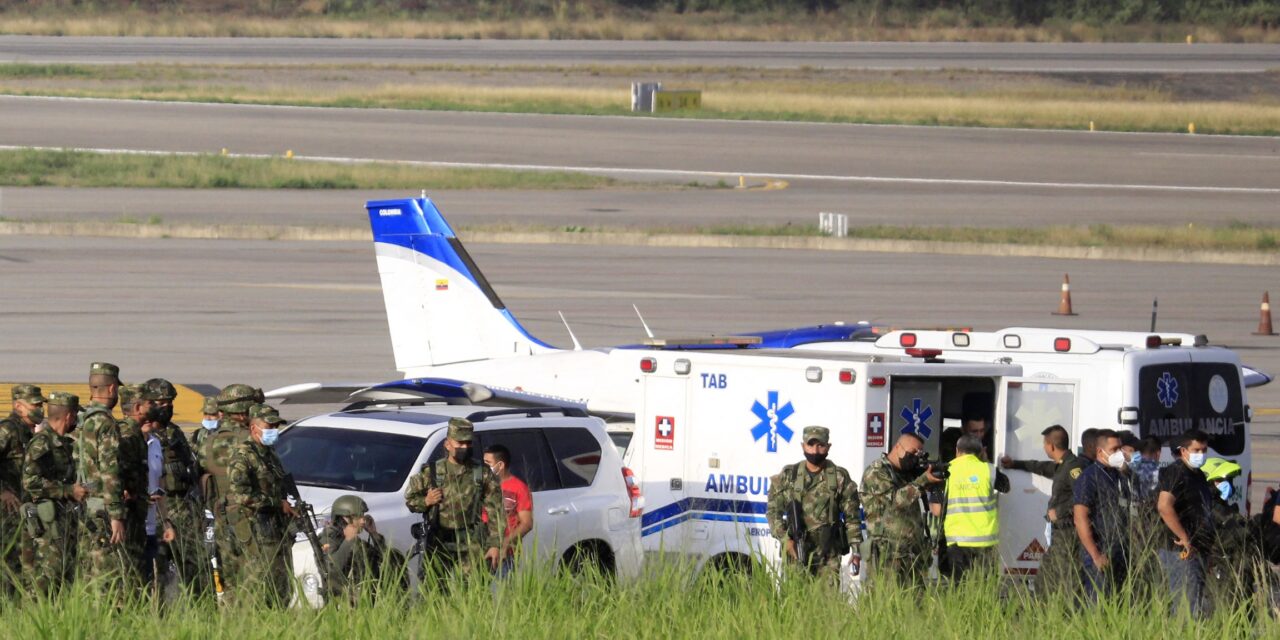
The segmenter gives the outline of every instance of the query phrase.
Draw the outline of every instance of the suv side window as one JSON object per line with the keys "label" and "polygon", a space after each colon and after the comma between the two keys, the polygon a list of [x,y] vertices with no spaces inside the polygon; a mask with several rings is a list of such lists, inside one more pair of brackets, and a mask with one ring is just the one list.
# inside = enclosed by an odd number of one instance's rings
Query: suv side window
{"label": "suv side window", "polygon": [[548,428],[543,431],[549,443],[556,462],[563,488],[572,488],[589,486],[593,481],[601,462],[601,450],[599,442],[588,430],[581,428]]}
{"label": "suv side window", "polygon": [[547,491],[561,488],[559,478],[541,429],[522,429],[520,430],[509,430],[487,431],[482,434],[484,448],[497,443],[505,446],[511,453],[511,472],[527,484],[531,492]]}
{"label": "suv side window", "polygon": [[[472,445],[472,459],[482,463],[484,449],[491,444],[502,444],[510,450],[512,456],[511,471],[528,485],[531,492],[554,490],[561,488],[560,478],[541,429],[478,431],[474,434]],[[428,458],[427,464],[433,464],[446,456],[442,439]]]}

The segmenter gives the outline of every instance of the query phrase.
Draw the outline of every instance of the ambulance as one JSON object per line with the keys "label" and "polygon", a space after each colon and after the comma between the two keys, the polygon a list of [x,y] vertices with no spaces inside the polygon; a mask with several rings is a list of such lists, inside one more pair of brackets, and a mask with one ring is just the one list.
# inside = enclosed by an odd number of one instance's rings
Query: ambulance
{"label": "ambulance", "polygon": [[[1008,455],[1016,459],[1043,459],[1041,430],[1056,423],[1066,427],[1077,449],[1084,429],[1103,428],[1130,431],[1139,437],[1154,436],[1166,443],[1189,429],[1199,429],[1210,435],[1210,456],[1230,459],[1242,465],[1244,486],[1236,486],[1231,500],[1248,513],[1251,483],[1251,409],[1247,402],[1247,387],[1270,383],[1269,375],[1242,365],[1238,355],[1229,349],[1210,345],[1205,335],[1048,329],[1015,327],[992,332],[896,330],[867,340],[807,344],[802,349],[833,353],[890,356],[910,353],[948,362],[1011,363],[1022,367],[1023,377],[1003,380],[1001,415],[1005,429],[997,434],[996,455]],[[1000,502],[1002,531],[1009,511],[1026,514],[1027,525],[1041,513],[1047,501],[1051,480],[1021,472],[1010,472],[1013,491]],[[1022,540],[1025,547],[1018,559],[1037,560],[1047,542],[1042,536]],[[1014,529],[1032,531],[1019,522]],[[1030,563],[1018,562],[1014,566],[1030,568]]]}
{"label": "ambulance", "polygon": [[[699,570],[705,567],[778,566],[780,544],[771,536],[765,513],[770,480],[783,466],[803,460],[801,433],[805,426],[818,425],[831,429],[831,461],[848,469],[858,483],[865,468],[893,447],[904,429],[924,435],[930,455],[937,458],[944,428],[958,428],[964,407],[983,402],[997,434],[1005,428],[997,408],[1005,381],[1022,375],[1020,366],[998,363],[935,363],[907,354],[884,356],[777,350],[728,349],[708,350],[657,349],[614,353],[634,360],[639,384],[634,433],[627,449],[626,464],[637,473],[646,502],[640,530],[646,555],[692,559]],[[1026,532],[1009,531],[1010,547],[1001,542],[1006,559],[1012,561],[1023,549]],[[853,580],[846,557],[842,581],[848,588]]]}

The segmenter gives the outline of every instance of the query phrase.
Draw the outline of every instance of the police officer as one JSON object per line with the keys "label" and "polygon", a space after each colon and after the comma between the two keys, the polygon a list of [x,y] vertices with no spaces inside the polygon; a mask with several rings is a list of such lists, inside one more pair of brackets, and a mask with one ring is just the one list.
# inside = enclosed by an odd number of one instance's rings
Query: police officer
{"label": "police officer", "polygon": [[[766,514],[772,535],[783,544],[784,560],[797,564],[809,573],[823,576],[838,582],[841,558],[852,549],[856,550],[861,541],[861,522],[858,490],[848,471],[827,459],[830,450],[829,429],[819,426],[807,426],[802,431],[804,460],[784,467],[780,473],[771,477]],[[850,560],[856,572],[860,567],[860,558],[856,555]]]}
{"label": "police officer", "polygon": [[255,392],[253,387],[243,384],[230,384],[223,388],[216,397],[216,408],[220,417],[216,429],[199,441],[199,445],[196,451],[201,480],[201,489],[205,502],[205,508],[214,514],[216,540],[221,560],[221,570],[224,581],[235,584],[240,563],[239,548],[231,542],[230,527],[227,517],[226,503],[228,494],[228,468],[232,454],[240,443],[249,439],[249,409],[254,404]]}
{"label": "police officer", "polygon": [[916,585],[922,585],[931,560],[930,536],[926,526],[924,504],[927,492],[941,483],[942,479],[933,474],[933,467],[925,462],[924,439],[912,430],[900,434],[892,450],[868,466],[862,478],[861,494],[870,544],[871,559],[876,569],[889,572],[902,581]]}
{"label": "police officer", "polygon": [[76,441],[77,477],[89,492],[85,499],[79,529],[78,561],[84,578],[93,580],[105,592],[111,588],[111,583],[117,580],[133,580],[135,560],[129,556],[125,523],[128,516],[120,467],[120,427],[111,413],[118,401],[119,368],[111,363],[97,362],[91,365],[89,380],[91,401],[79,418],[79,432]]}
{"label": "police officer", "polygon": [[426,467],[411,478],[405,497],[407,507],[414,513],[423,513],[438,505],[439,526],[435,528],[434,539],[425,542],[427,550],[422,560],[436,571],[436,577],[442,580],[456,568],[467,572],[482,559],[490,570],[496,570],[499,560],[499,546],[502,542],[505,517],[490,517],[483,523],[481,513],[503,514],[503,499],[498,479],[485,465],[472,458],[473,424],[464,418],[451,418],[444,446],[446,456]]}
{"label": "police officer", "polygon": [[125,527],[126,531],[125,544],[128,554],[140,576],[145,574],[141,567],[146,545],[146,524],[150,503],[146,437],[143,431],[143,423],[152,424],[157,420],[152,394],[145,384],[130,384],[121,386],[118,393],[119,401],[124,418],[120,421],[119,467],[126,513]]}
{"label": "police officer", "polygon": [[1112,594],[1124,585],[1128,575],[1130,551],[1129,545],[1130,483],[1121,474],[1127,462],[1120,448],[1120,437],[1114,430],[1100,429],[1094,433],[1093,464],[1088,465],[1073,486],[1075,529],[1081,544],[1081,555],[1084,591],[1091,602],[1095,602],[1100,594]]}
{"label": "police officer", "polygon": [[981,439],[976,435],[965,434],[956,443],[956,455],[949,467],[949,474],[945,483],[945,500],[943,530],[947,545],[948,565],[952,579],[960,580],[966,572],[975,569],[990,569],[998,564],[999,521],[996,493],[1009,491],[1009,480],[985,461],[985,448]]}
{"label": "police officer", "polygon": [[343,597],[355,603],[364,592],[374,595],[386,576],[403,576],[404,558],[399,552],[387,546],[384,536],[380,534],[364,500],[355,495],[343,495],[336,499],[330,511],[332,519],[325,527],[320,537],[323,551],[329,560],[326,582],[331,598]]}
{"label": "police officer", "polygon": [[18,589],[17,578],[31,563],[30,539],[24,535],[20,511],[23,500],[22,475],[26,449],[34,434],[34,428],[44,420],[44,398],[39,387],[27,384],[12,386],[12,413],[0,423],[0,555],[3,559],[3,573],[0,577],[0,593],[11,594]]}
{"label": "police officer", "polygon": [[228,467],[227,513],[236,545],[242,550],[245,562],[241,569],[240,587],[262,584],[266,585],[268,598],[279,604],[287,603],[290,585],[287,561],[292,537],[289,524],[298,514],[286,499],[285,478],[286,473],[283,464],[273,449],[279,434],[278,426],[283,422],[275,408],[255,403],[249,410],[250,439],[241,442],[231,455]]}
{"label": "police officer", "polygon": [[203,509],[197,485],[197,471],[194,453],[183,430],[172,422],[174,401],[177,396],[177,388],[164,378],[152,378],[146,383],[152,394],[158,413],[156,426],[153,432],[162,447],[163,465],[160,487],[163,492],[163,509],[178,536],[169,546],[171,561],[181,583],[194,592],[199,593],[207,588],[208,581],[204,571],[205,561],[202,544],[203,524]]}
{"label": "police officer", "polygon": [[84,486],[76,482],[76,470],[73,458],[73,441],[68,435],[76,426],[79,397],[63,392],[51,392],[47,401],[47,428],[34,435],[29,444],[23,468],[22,485],[28,499],[22,506],[24,524],[32,540],[33,554],[32,585],[40,592],[51,595],[72,579],[75,567],[77,522],[74,509],[88,494]]}
{"label": "police officer", "polygon": [[1074,529],[1073,504],[1073,486],[1088,462],[1070,451],[1069,434],[1062,425],[1053,425],[1042,431],[1044,451],[1049,461],[1014,460],[1008,456],[1001,457],[1001,467],[1024,471],[1053,479],[1046,514],[1046,542],[1049,546],[1042,558],[1036,581],[1037,591],[1042,593],[1073,594],[1078,591],[1080,580],[1077,556],[1079,542]]}

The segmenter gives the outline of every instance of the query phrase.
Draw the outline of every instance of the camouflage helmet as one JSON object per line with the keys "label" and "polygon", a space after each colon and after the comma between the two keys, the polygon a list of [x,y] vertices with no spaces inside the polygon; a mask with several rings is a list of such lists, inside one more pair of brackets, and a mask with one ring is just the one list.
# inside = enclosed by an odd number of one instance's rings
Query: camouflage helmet
{"label": "camouflage helmet", "polygon": [[131,405],[138,400],[152,400],[156,399],[152,389],[147,385],[143,383],[121,385],[118,392],[118,396],[121,406],[127,406]]}
{"label": "camouflage helmet", "polygon": [[368,511],[368,506],[363,499],[355,495],[347,494],[336,499],[332,506],[331,514],[335,516],[352,517],[365,515]]}
{"label": "camouflage helmet", "polygon": [[11,387],[11,397],[12,401],[24,401],[33,404],[43,404],[45,400],[40,387],[32,384],[20,384]]}
{"label": "camouflage helmet", "polygon": [[215,396],[207,396],[203,398],[202,413],[205,415],[217,415],[219,411],[217,400]]}
{"label": "camouflage helmet", "polygon": [[47,405],[62,406],[68,407],[74,410],[78,410],[80,406],[79,397],[72,393],[61,391],[52,391],[49,395],[47,401]]}
{"label": "camouflage helmet", "polygon": [[261,404],[255,404],[250,407],[248,412],[250,421],[256,420],[260,420],[274,426],[286,422],[279,414],[278,410],[269,405]]}
{"label": "camouflage helmet", "polygon": [[151,378],[144,383],[149,387],[154,399],[161,400],[172,400],[176,398],[178,394],[175,386],[167,380],[162,378]]}
{"label": "camouflage helmet", "polygon": [[217,404],[220,411],[231,414],[246,414],[255,400],[256,392],[255,388],[244,384],[232,384],[223,388],[217,397]]}

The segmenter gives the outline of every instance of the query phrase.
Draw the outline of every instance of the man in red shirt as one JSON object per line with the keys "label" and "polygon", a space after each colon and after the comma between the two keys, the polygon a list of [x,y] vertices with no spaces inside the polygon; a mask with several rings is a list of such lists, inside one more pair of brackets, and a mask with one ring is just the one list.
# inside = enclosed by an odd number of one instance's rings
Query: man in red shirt
{"label": "man in red shirt", "polygon": [[510,468],[511,454],[508,448],[500,444],[495,444],[485,448],[484,461],[500,480],[505,514],[507,521],[504,540],[499,553],[502,563],[498,570],[498,578],[504,577],[514,569],[514,556],[522,538],[533,529],[533,504],[532,495],[526,483],[511,473]]}

